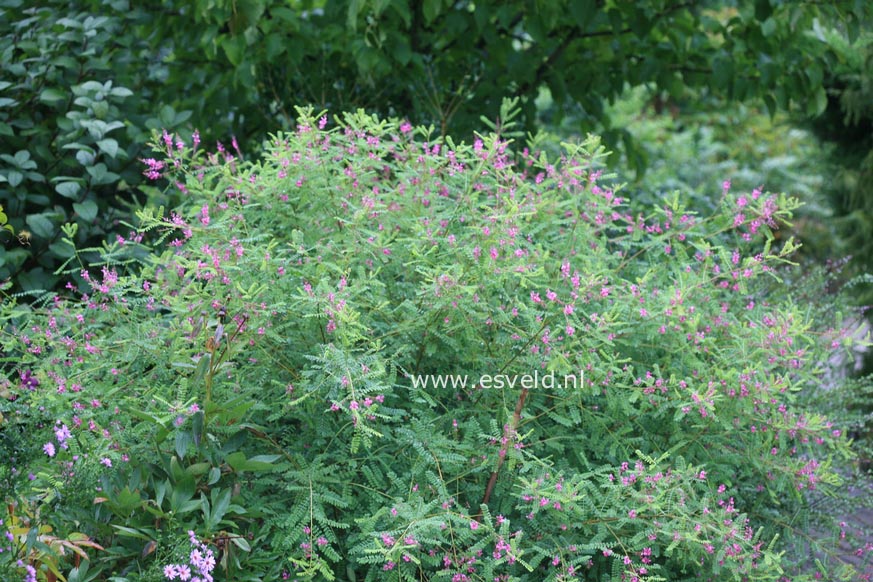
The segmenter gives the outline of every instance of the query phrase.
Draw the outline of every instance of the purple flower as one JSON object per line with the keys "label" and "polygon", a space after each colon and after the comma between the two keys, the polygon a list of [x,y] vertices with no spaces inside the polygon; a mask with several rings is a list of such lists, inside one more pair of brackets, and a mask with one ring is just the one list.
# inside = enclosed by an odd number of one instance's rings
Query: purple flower
{"label": "purple flower", "polygon": [[30,390],[35,390],[40,384],[39,380],[33,375],[32,371],[28,370],[23,370],[25,371],[20,372],[20,377],[21,383],[23,388]]}
{"label": "purple flower", "polygon": [[141,161],[146,165],[148,169],[142,173],[152,180],[156,180],[162,177],[162,173],[161,172],[164,168],[164,163],[160,161],[156,160],[152,158],[148,158]]}
{"label": "purple flower", "polygon": [[55,434],[58,441],[62,446],[67,439],[72,436],[70,430],[65,424],[60,427],[55,429]]}
{"label": "purple flower", "polygon": [[56,450],[53,444],[49,442],[49,443],[44,444],[43,449],[46,455],[50,457],[54,457],[56,453]]}

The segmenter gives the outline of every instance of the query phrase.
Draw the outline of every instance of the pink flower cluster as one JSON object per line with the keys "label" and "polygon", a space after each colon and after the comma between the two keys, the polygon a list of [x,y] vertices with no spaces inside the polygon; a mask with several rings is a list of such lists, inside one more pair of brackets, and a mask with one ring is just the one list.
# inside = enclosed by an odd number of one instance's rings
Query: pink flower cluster
{"label": "pink flower cluster", "polygon": [[193,547],[189,555],[189,564],[169,564],[163,567],[164,576],[169,580],[174,580],[178,579],[183,582],[213,582],[212,572],[216,564],[215,558],[211,549],[197,539],[196,534],[192,531],[188,532],[190,542]]}

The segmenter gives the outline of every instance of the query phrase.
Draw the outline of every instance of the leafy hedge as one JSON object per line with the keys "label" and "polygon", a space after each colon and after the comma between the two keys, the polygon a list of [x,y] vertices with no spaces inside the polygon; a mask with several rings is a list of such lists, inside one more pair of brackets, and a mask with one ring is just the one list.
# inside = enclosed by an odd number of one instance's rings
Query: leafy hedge
{"label": "leafy hedge", "polygon": [[[797,205],[788,197],[721,186],[721,204],[709,217],[686,212],[680,193],[643,215],[629,214],[620,186],[602,170],[603,150],[594,136],[552,161],[493,133],[468,144],[435,138],[427,129],[357,114],[332,119],[302,109],[296,132],[272,135],[262,161],[244,163],[231,151],[212,152],[165,133],[146,169],[182,189],[182,206],[141,210],[129,236],[107,242],[97,262],[78,261],[96,249],[74,248],[76,225],[64,227],[71,254],[67,269],[88,283],[37,306],[4,304],[1,444],[12,465],[2,469],[7,537],[0,560],[14,576],[44,579],[139,581],[185,578],[232,580],[785,580],[813,580],[818,567],[828,579],[850,579],[853,570],[831,556],[839,526],[817,526],[835,539],[807,539],[813,496],[840,491],[832,461],[852,455],[840,426],[806,403],[830,379],[825,362],[852,339],[843,330],[820,325],[782,282],[794,244],[772,236]],[[807,559],[808,542],[821,561],[816,567]]]}

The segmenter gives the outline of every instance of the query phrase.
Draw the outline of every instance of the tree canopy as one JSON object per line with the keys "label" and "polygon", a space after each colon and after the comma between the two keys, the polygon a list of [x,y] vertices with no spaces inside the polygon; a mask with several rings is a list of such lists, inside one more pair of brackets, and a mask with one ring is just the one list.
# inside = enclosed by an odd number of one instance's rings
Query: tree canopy
{"label": "tree canopy", "polygon": [[[386,114],[409,116],[418,122],[434,122],[443,133],[470,132],[482,115],[494,118],[504,97],[521,96],[529,125],[535,117],[534,101],[541,89],[548,88],[560,112],[574,111],[583,129],[603,120],[603,104],[621,94],[627,86],[650,85],[676,98],[688,87],[701,88],[732,100],[762,98],[770,110],[799,108],[811,116],[824,111],[828,100],[822,81],[836,58],[821,30],[835,28],[852,40],[871,15],[868,2],[784,2],[776,0],[713,2],[671,0],[622,1],[586,0],[373,0],[289,2],[285,0],[200,0],[193,2],[162,2],[160,33],[168,36],[166,60],[182,63],[203,58],[220,65],[216,72],[242,89],[237,106],[254,105],[263,118],[294,118],[293,105],[307,103],[338,110],[360,107]],[[177,74],[188,74],[187,66],[177,68]]]}

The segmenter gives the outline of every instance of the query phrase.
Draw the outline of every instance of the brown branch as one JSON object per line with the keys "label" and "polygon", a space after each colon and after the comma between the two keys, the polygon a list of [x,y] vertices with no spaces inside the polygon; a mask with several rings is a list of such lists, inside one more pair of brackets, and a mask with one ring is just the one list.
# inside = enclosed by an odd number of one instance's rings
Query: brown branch
{"label": "brown branch", "polygon": [[523,388],[520,394],[510,423],[504,429],[504,442],[499,454],[497,465],[490,477],[483,499],[482,504],[486,506],[495,487],[499,472],[503,464],[508,453],[508,448],[510,441],[513,437],[517,427],[520,423],[521,415],[528,393],[528,388]]}

